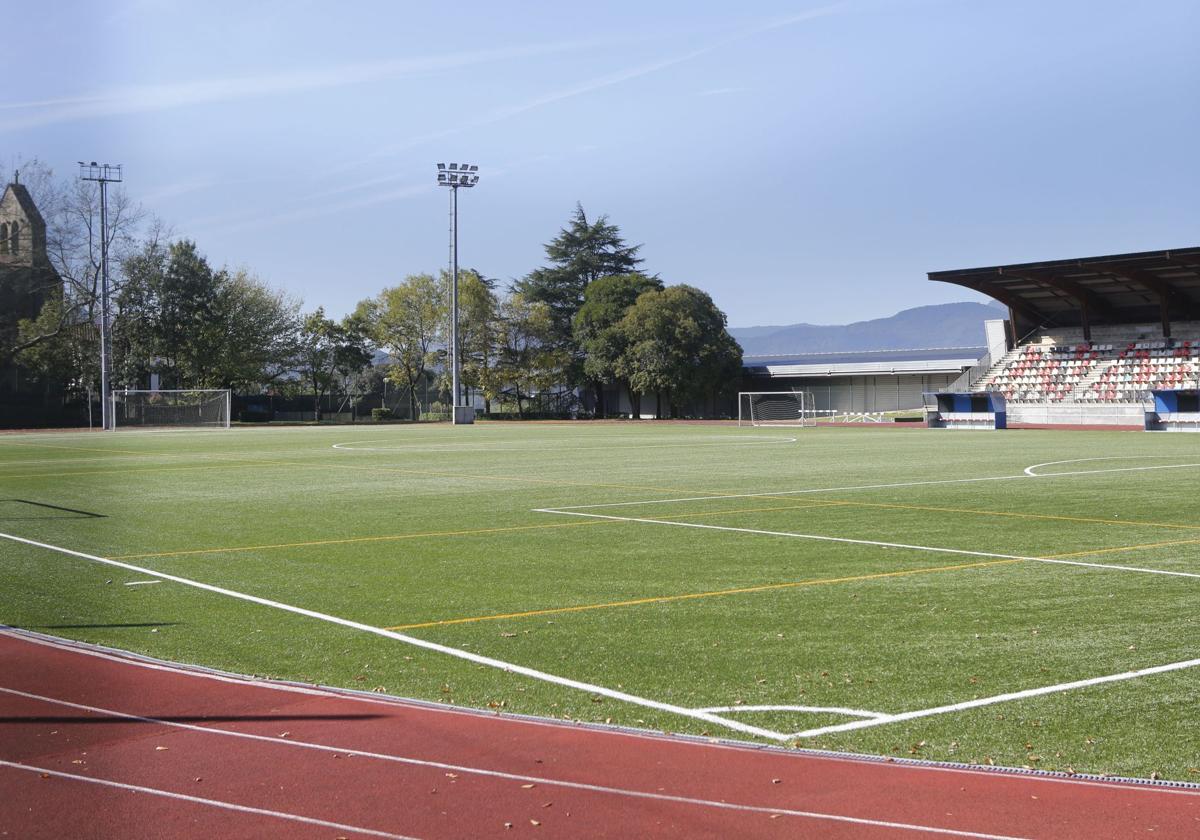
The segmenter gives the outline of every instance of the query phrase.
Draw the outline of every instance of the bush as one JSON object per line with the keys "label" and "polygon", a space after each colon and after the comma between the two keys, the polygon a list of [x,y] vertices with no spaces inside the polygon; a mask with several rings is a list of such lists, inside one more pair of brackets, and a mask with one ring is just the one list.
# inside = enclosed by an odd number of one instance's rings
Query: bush
{"label": "bush", "polygon": [[371,417],[373,421],[381,421],[394,419],[395,416],[391,409],[384,407],[379,408],[371,408]]}

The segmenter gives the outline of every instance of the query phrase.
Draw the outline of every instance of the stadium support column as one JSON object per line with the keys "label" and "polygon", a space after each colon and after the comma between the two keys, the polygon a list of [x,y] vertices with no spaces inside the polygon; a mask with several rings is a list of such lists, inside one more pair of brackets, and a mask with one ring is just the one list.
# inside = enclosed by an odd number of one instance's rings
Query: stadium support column
{"label": "stadium support column", "polygon": [[86,164],[80,160],[80,179],[99,183],[100,201],[101,292],[101,345],[100,350],[102,425],[103,430],[111,430],[115,427],[111,394],[111,349],[108,250],[109,234],[107,220],[107,184],[122,182],[122,165],[98,164],[94,161]]}
{"label": "stadium support column", "polygon": [[449,165],[438,163],[438,184],[451,188],[451,287],[450,352],[452,372],[452,424],[473,423],[473,409],[469,406],[460,406],[460,346],[458,334],[458,255],[457,192],[460,187],[472,188],[479,182],[478,165],[449,163]]}

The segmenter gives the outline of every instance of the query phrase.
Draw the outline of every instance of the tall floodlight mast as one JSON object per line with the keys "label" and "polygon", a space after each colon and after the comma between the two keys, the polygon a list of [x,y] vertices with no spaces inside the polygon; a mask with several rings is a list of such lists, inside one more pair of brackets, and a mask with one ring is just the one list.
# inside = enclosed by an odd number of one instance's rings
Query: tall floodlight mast
{"label": "tall floodlight mast", "polygon": [[107,203],[107,184],[122,182],[122,165],[98,164],[94,161],[87,163],[80,161],[79,179],[99,183],[100,197],[101,291],[101,388],[102,428],[109,431],[115,427],[110,396],[111,347],[109,292]]}
{"label": "tall floodlight mast", "polygon": [[479,182],[478,165],[452,163],[448,164],[438,163],[438,185],[451,188],[451,211],[450,248],[452,284],[451,291],[451,326],[450,349],[452,368],[452,424],[473,423],[474,411],[468,406],[460,406],[460,349],[458,337],[458,275],[457,192],[459,188],[472,188]]}

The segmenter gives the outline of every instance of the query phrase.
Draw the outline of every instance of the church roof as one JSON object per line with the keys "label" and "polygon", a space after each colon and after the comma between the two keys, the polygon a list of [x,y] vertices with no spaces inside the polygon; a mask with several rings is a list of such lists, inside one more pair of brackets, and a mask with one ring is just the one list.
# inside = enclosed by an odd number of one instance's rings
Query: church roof
{"label": "church roof", "polygon": [[38,226],[44,227],[45,223],[31,195],[26,187],[18,182],[12,182],[7,185],[4,195],[5,199],[11,193],[29,222]]}

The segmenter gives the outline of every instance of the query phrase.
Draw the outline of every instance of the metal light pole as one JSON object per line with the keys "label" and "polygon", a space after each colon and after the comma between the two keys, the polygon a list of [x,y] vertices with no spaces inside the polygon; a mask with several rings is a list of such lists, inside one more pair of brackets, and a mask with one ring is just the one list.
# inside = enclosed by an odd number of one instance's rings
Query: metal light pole
{"label": "metal light pole", "polygon": [[438,163],[438,185],[451,188],[451,222],[450,239],[452,284],[451,291],[451,329],[450,350],[452,365],[452,424],[473,423],[474,413],[468,406],[460,412],[460,350],[458,338],[458,267],[457,224],[457,192],[460,187],[472,188],[479,182],[478,165],[449,163],[449,165]]}
{"label": "metal light pole", "polygon": [[101,381],[102,427],[106,431],[114,428],[113,409],[110,392],[111,351],[108,252],[107,197],[107,184],[122,182],[122,165],[87,163],[80,161],[80,180],[99,182],[100,196],[101,283]]}

